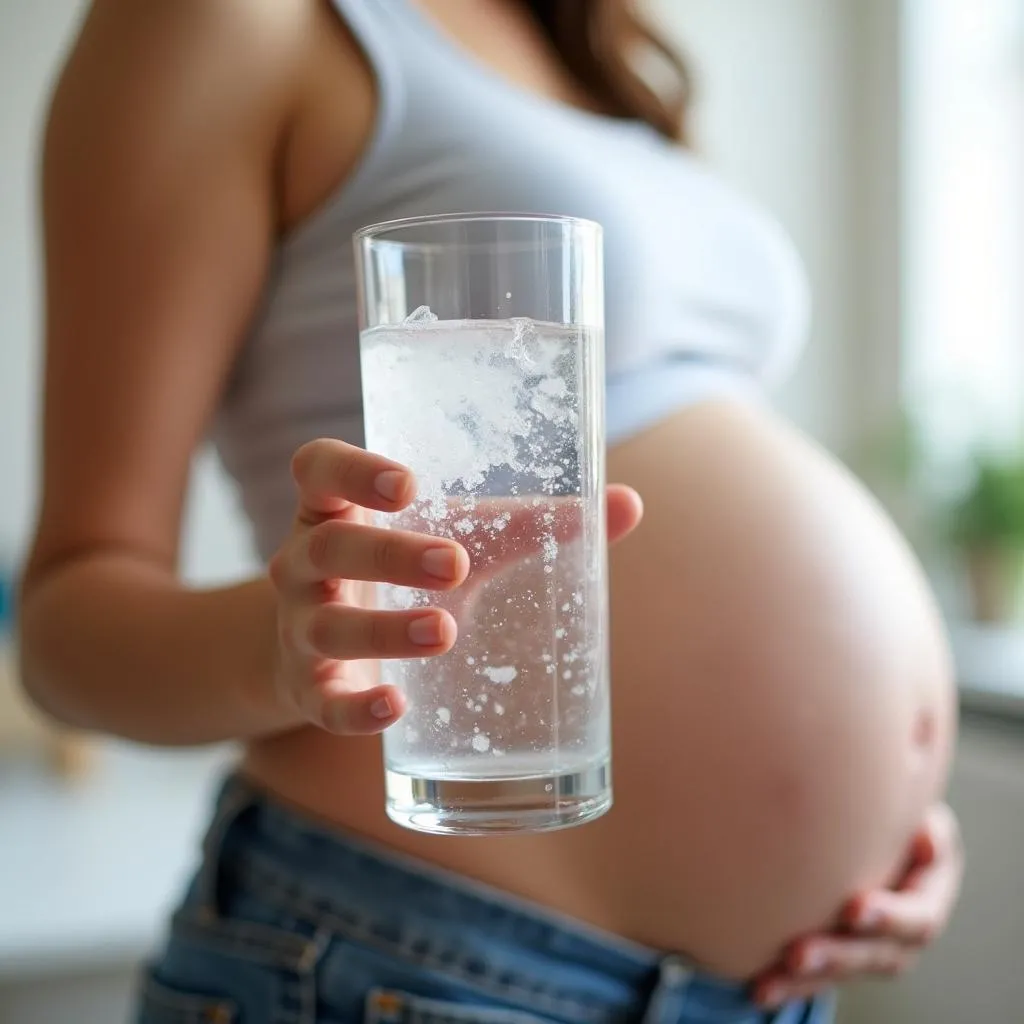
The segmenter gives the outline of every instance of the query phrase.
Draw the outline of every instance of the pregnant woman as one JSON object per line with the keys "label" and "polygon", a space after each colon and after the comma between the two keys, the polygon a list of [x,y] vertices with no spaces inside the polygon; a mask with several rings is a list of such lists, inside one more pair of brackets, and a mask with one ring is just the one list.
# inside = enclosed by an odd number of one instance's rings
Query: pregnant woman
{"label": "pregnant woman", "polygon": [[[94,0],[54,95],[44,152],[47,349],[43,503],[23,590],[22,647],[26,688],[59,721],[159,745],[241,740],[241,763],[223,787],[197,873],[143,986],[139,1021],[346,1024],[355,1020],[596,1024],[831,1020],[830,987],[849,976],[899,971],[942,927],[959,887],[959,835],[942,797],[956,724],[944,630],[920,572],[885,517],[838,465],[772,413],[760,396],[792,367],[808,321],[803,277],[791,250],[769,219],[717,180],[678,142],[686,75],[622,0],[148,0]],[[414,471],[363,451],[351,233],[371,221],[462,210],[561,213],[601,221],[606,237],[610,534],[625,538],[611,556],[616,806],[595,824],[554,833],[474,840],[404,831],[385,818],[379,737],[405,710],[386,659],[438,655],[457,642],[455,622],[442,611],[376,612],[360,601],[367,580],[446,590],[466,578],[469,555],[452,541],[375,531],[365,510],[399,511],[414,497]],[[239,490],[268,573],[225,590],[190,590],[175,577],[189,461],[209,435]],[[664,97],[639,78],[633,63],[656,68]]]}

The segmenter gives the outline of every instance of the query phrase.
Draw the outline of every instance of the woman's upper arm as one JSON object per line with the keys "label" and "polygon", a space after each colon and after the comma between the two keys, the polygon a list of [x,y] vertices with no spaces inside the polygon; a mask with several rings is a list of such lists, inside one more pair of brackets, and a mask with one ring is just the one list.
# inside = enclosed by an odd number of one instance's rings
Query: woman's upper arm
{"label": "woman's upper arm", "polygon": [[176,559],[181,509],[193,451],[200,441],[261,293],[274,234],[274,154],[286,110],[287,36],[266,12],[277,5],[233,0],[97,0],[54,93],[44,144],[42,180],[46,324],[42,504],[29,576],[68,558],[114,547],[172,567]]}

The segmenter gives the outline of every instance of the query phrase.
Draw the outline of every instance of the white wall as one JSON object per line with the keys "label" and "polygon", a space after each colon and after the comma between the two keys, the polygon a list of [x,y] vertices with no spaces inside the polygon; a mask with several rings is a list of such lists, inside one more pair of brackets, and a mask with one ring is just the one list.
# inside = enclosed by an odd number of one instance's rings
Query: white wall
{"label": "white wall", "polygon": [[33,204],[34,140],[48,76],[78,4],[76,0],[47,0],[46,5],[28,0],[4,0],[0,5],[0,162],[0,555],[19,544],[27,531],[33,482],[33,456],[38,330],[38,252],[33,229]]}
{"label": "white wall", "polygon": [[853,48],[854,0],[652,0],[649,7],[690,57],[697,73],[696,141],[699,149],[735,182],[766,204],[782,221],[806,261],[811,278],[815,305],[812,341],[796,377],[782,395],[782,406],[795,420],[830,445],[841,446],[850,436],[852,400],[849,371],[858,332],[857,236],[853,226],[856,177],[852,151],[855,143],[856,52]]}

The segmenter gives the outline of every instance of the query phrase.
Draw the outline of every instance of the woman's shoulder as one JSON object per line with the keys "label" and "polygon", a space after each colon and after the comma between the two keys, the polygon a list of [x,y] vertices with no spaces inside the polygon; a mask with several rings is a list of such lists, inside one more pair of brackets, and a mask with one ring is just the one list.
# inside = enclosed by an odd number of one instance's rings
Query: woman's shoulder
{"label": "woman's shoulder", "polygon": [[156,116],[169,138],[179,126],[194,133],[207,123],[241,139],[249,129],[273,131],[286,116],[315,4],[310,0],[145,0],[92,0],[57,81],[50,122],[67,107],[92,120],[123,119],[122,130],[145,132],[147,121]]}
{"label": "woman's shoulder", "polygon": [[170,168],[244,162],[264,179],[279,225],[296,218],[292,208],[311,204],[304,194],[322,186],[306,180],[326,159],[328,184],[333,185],[358,158],[373,121],[373,89],[360,52],[320,0],[93,0],[63,67],[50,104],[44,146],[44,165],[65,174],[72,153],[77,173],[110,179],[162,180]]}
{"label": "woman's shoulder", "polygon": [[316,0],[153,0],[141,4],[133,0],[92,0],[82,24],[80,41],[87,39],[119,46],[144,46],[148,56],[169,56],[184,49],[195,57],[213,51],[219,59],[235,67],[245,64],[257,73],[260,67],[271,73],[302,40],[305,29],[315,19]]}

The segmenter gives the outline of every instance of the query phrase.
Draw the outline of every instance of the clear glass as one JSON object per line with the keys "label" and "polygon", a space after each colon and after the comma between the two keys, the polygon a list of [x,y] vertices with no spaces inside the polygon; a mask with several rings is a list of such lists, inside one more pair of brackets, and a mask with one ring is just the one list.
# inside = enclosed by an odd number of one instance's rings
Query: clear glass
{"label": "clear glass", "polygon": [[418,498],[406,512],[381,518],[385,525],[458,539],[469,552],[473,569],[466,583],[448,595],[381,585],[377,601],[388,610],[438,605],[452,612],[460,635],[453,651],[440,657],[388,663],[388,677],[405,690],[410,710],[384,737],[387,813],[401,825],[428,832],[474,834],[540,831],[584,823],[611,806],[605,495],[603,288],[601,230],[595,223],[560,217],[458,215],[373,225],[356,234],[366,446],[413,468],[419,482]]}

